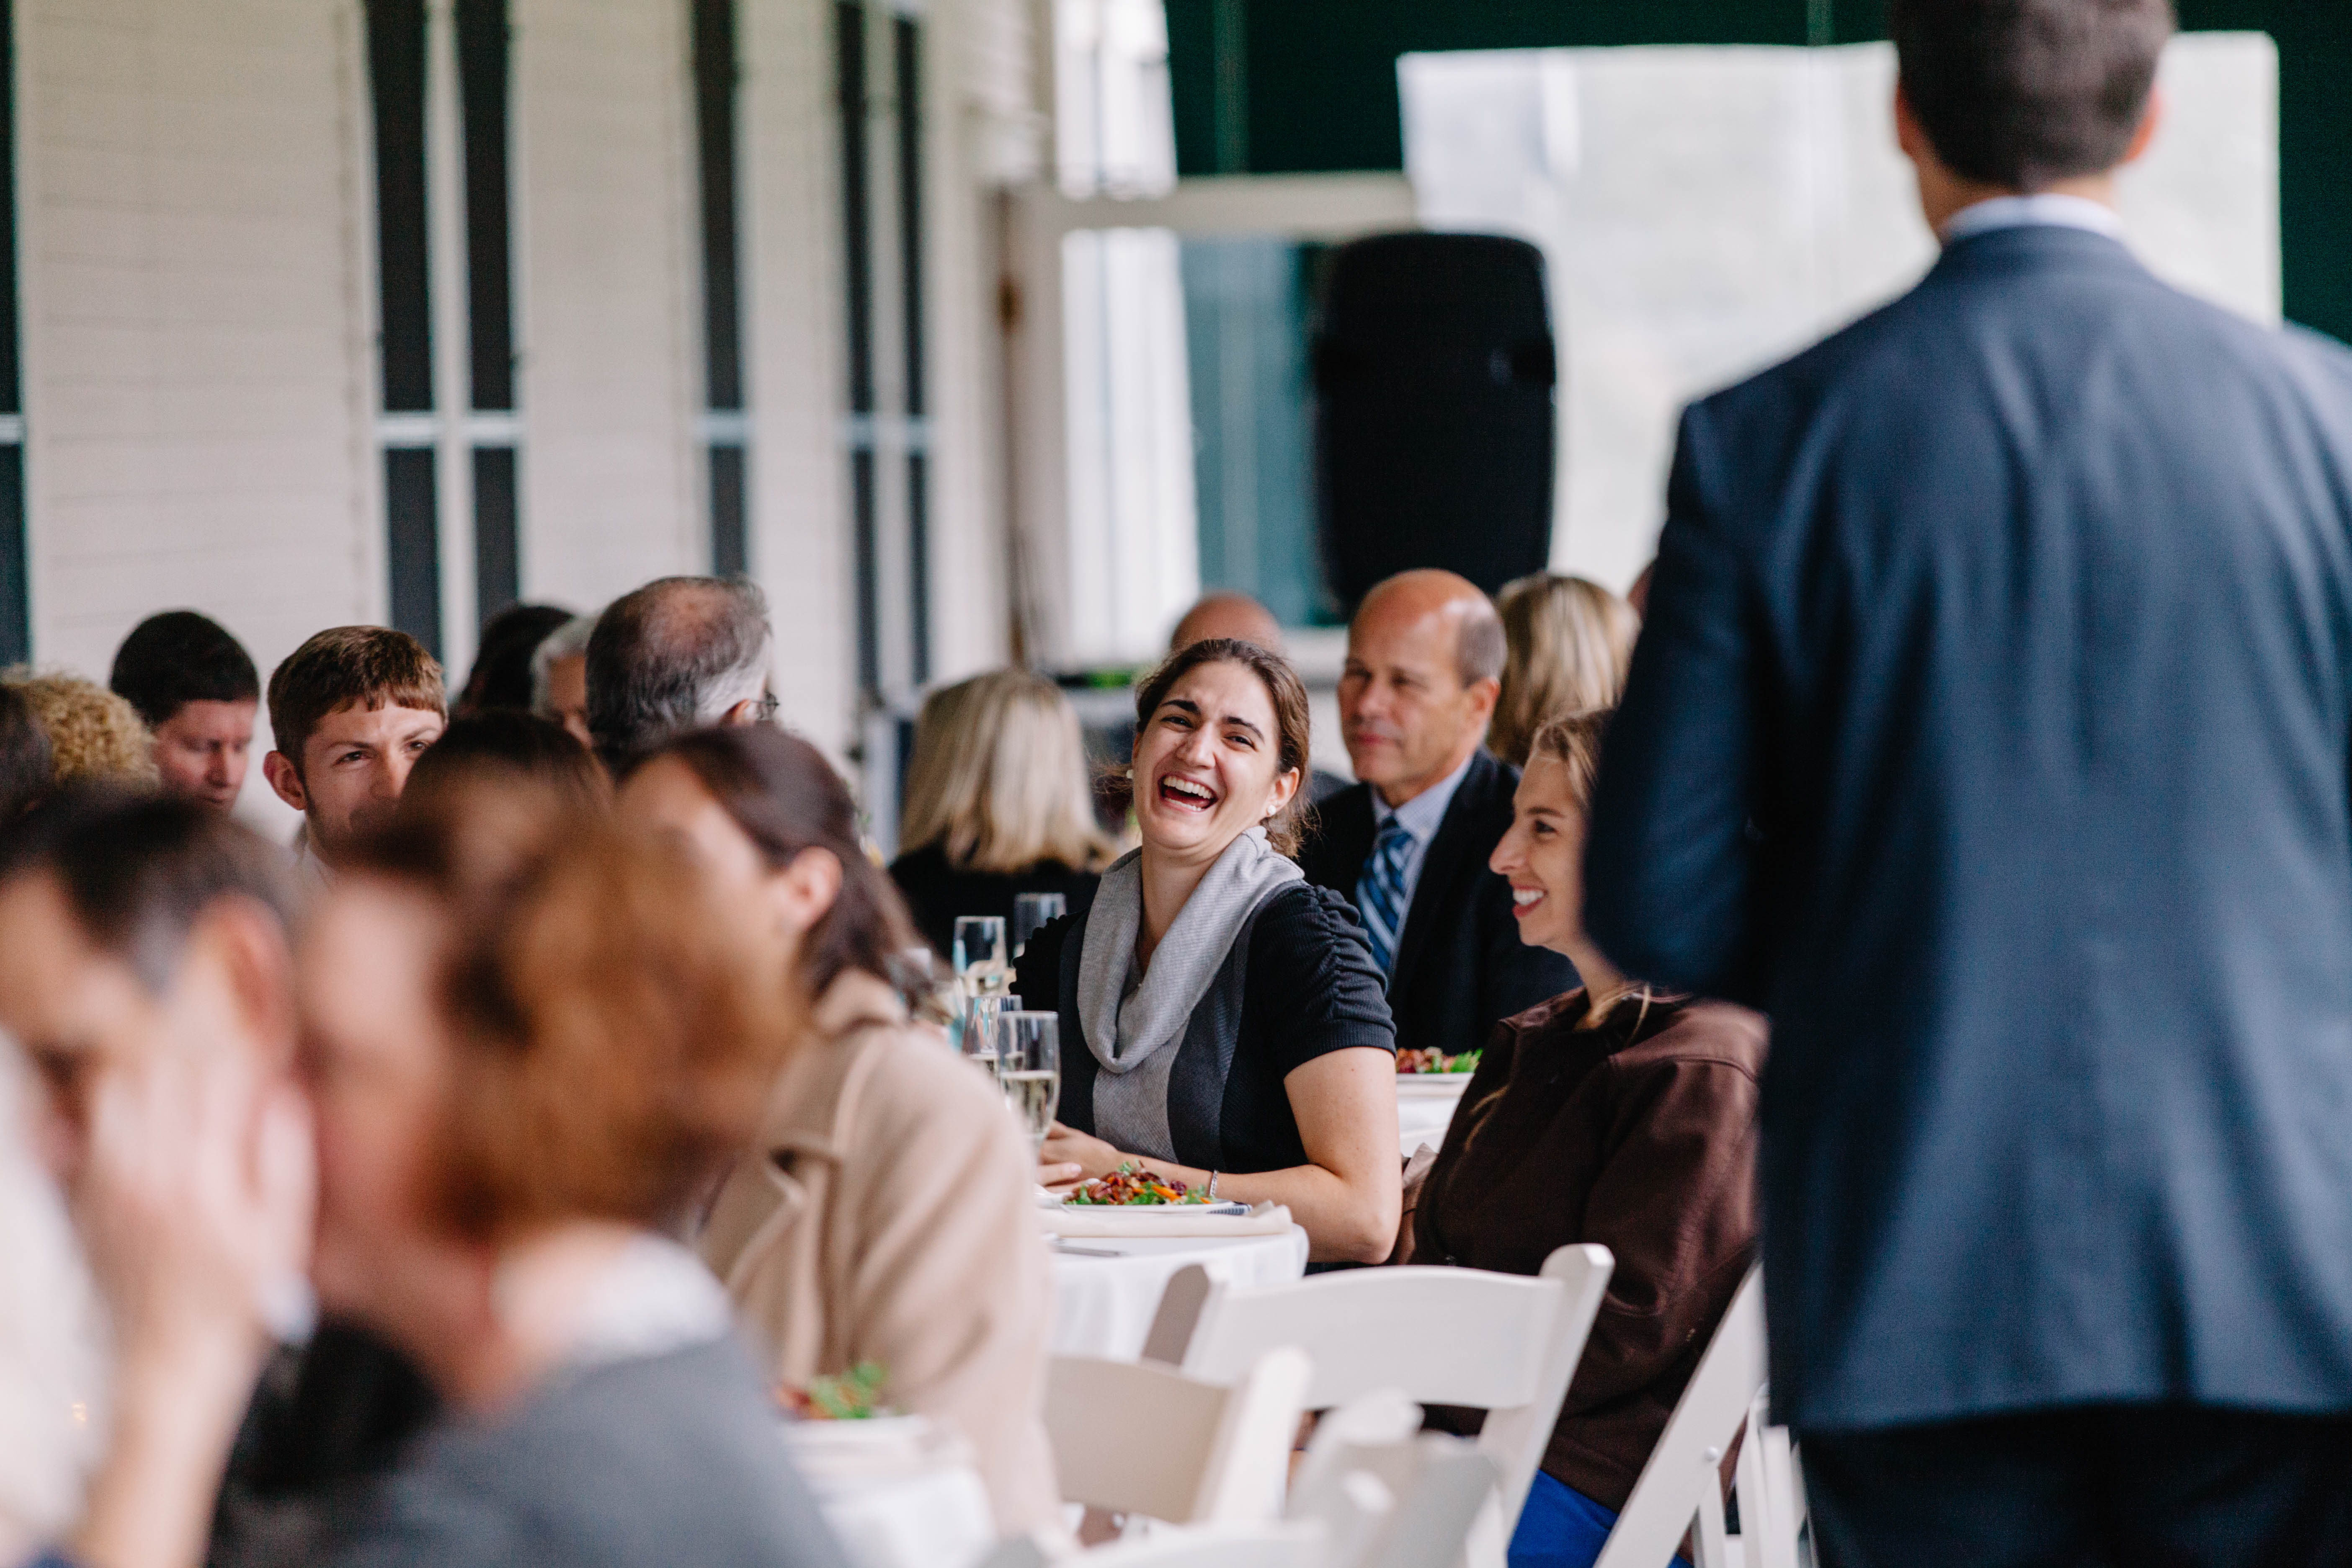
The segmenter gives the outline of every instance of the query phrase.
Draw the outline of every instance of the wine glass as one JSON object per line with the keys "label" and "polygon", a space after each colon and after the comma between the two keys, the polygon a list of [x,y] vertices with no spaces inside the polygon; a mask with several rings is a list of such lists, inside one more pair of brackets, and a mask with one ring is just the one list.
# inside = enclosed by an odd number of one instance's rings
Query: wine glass
{"label": "wine glass", "polygon": [[953,930],[952,965],[971,994],[1001,994],[1009,989],[1012,971],[1006,957],[1006,922],[1002,916],[957,917]]}
{"label": "wine glass", "polygon": [[1021,1119],[1034,1144],[1041,1150],[1057,1110],[1060,1086],[1057,1014],[1006,1009],[995,1018],[999,1077],[1009,1103]]}
{"label": "wine glass", "polygon": [[993,1077],[999,1077],[1000,1069],[997,1020],[1003,1014],[1020,1008],[1020,999],[1014,995],[982,992],[970,994],[963,1001],[958,1046],[961,1054],[984,1068]]}
{"label": "wine glass", "polygon": [[1066,913],[1066,900],[1063,894],[1056,892],[1024,892],[1015,896],[1011,926],[1011,937],[1013,954],[1017,958],[1022,954],[1030,937],[1045,924]]}

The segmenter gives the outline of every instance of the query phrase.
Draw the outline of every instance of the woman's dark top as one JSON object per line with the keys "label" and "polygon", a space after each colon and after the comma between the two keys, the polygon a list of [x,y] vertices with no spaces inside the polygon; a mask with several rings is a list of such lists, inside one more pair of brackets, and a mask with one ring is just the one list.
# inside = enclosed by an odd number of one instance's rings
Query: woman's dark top
{"label": "woman's dark top", "polygon": [[[1284,1080],[1294,1068],[1332,1051],[1362,1047],[1394,1053],[1393,1028],[1381,982],[1349,901],[1301,881],[1266,897],[1211,986],[1201,1008],[1220,1009],[1211,1026],[1188,1029],[1171,1070],[1167,1105],[1176,1163],[1196,1168],[1242,1173],[1294,1168],[1307,1162]],[[1057,999],[1062,1080],[1057,1119],[1076,1131],[1094,1134],[1093,1091],[1099,1067],[1081,1030],[1076,1004],[1079,959],[1092,894],[1082,903],[1074,898],[1070,914],[1034,934],[1017,967],[1016,990],[1033,1010]]]}
{"label": "woman's dark top", "polygon": [[942,955],[950,952],[955,920],[964,916],[996,916],[1007,921],[1008,938],[1015,897],[1024,892],[1061,893],[1074,910],[1083,897],[1090,899],[1099,879],[1097,873],[1076,869],[1056,860],[1044,860],[1014,873],[997,873],[956,868],[950,864],[943,844],[936,843],[903,854],[888,867],[919,931]]}
{"label": "woman's dark top", "polygon": [[[1598,1242],[1614,1254],[1615,1268],[1542,1463],[1544,1471],[1611,1510],[1621,1510],[1752,1259],[1757,1226],[1755,1183],[1758,1086],[1766,1054],[1766,1022],[1728,1004],[1680,1000],[1622,1002],[1597,1028],[1578,1031],[1587,996],[1580,988],[1500,1023],[1491,1037],[1413,1210],[1414,1261],[1533,1276],[1559,1246]],[[1467,1413],[1448,1413],[1445,1426],[1475,1427]]]}

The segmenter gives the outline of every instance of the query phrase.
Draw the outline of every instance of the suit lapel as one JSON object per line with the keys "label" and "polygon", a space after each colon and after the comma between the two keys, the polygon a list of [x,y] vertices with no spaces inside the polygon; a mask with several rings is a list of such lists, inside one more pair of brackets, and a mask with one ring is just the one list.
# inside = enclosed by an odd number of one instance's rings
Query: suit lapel
{"label": "suit lapel", "polygon": [[1421,868],[1399,942],[1390,992],[1392,997],[1405,990],[1416,975],[1421,957],[1436,938],[1430,934],[1457,919],[1456,892],[1465,879],[1486,870],[1485,854],[1470,840],[1485,813],[1497,763],[1482,749],[1474,757],[1422,859]]}

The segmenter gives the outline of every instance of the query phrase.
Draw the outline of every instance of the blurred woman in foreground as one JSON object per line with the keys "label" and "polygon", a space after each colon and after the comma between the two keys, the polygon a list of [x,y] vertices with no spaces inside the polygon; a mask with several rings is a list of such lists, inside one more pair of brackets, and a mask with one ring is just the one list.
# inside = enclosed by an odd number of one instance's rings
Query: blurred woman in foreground
{"label": "blurred woman in foreground", "polygon": [[619,801],[623,821],[674,838],[750,910],[747,931],[792,994],[798,1033],[761,1126],[709,1206],[698,1244],[768,1355],[768,1373],[788,1390],[869,1362],[885,1369],[884,1404],[940,1420],[970,1440],[1001,1531],[1009,1535],[1052,1524],[1060,1503],[1041,1412],[1050,1312],[1049,1261],[1033,1214],[1032,1152],[994,1083],[949,1049],[936,1028],[912,1022],[888,975],[912,937],[890,879],[861,852],[853,799],[830,764],[808,743],[768,726],[699,731],[667,743],[632,772]]}
{"label": "blurred woman in foreground", "polygon": [[726,1297],[690,1253],[661,1235],[750,1131],[784,1038],[782,1012],[738,916],[676,858],[539,791],[484,785],[435,811],[406,815],[356,851],[305,942],[299,962],[305,1064],[318,1128],[320,1215],[312,1272],[323,1307],[372,1327],[405,1352],[436,1385],[450,1413],[417,1441],[338,1561],[369,1564],[755,1563],[835,1567],[841,1558],[812,1502],[779,1458],[774,1410],[732,1333]]}
{"label": "blurred woman in foreground", "polygon": [[1081,731],[1075,710],[1054,684],[1026,671],[1004,668],[936,691],[926,700],[918,724],[900,826],[901,854],[889,868],[922,935],[942,952],[949,951],[957,917],[993,915],[1010,920],[1017,893],[1058,892],[1073,901],[1090,893],[1114,849],[1096,822]]}
{"label": "blurred woman in foreground", "polygon": [[1608,1246],[1617,1260],[1603,1301],[1509,1548],[1511,1568],[1590,1568],[1753,1258],[1758,1215],[1753,1178],[1758,1089],[1767,1043],[1764,1019],[1726,1004],[1661,995],[1617,973],[1584,934],[1581,919],[1584,825],[1606,714],[1596,710],[1540,728],[1515,798],[1515,822],[1491,856],[1491,868],[1511,882],[1521,940],[1571,957],[1585,984],[1497,1025],[1408,1218],[1401,1260],[1533,1275],[1555,1247],[1584,1242]]}

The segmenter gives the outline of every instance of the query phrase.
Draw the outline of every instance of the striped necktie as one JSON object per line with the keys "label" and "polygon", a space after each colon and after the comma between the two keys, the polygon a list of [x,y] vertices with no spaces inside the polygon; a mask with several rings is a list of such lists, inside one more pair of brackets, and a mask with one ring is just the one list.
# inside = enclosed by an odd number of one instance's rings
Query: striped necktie
{"label": "striped necktie", "polygon": [[1407,857],[1415,841],[1412,835],[1393,815],[1382,824],[1356,889],[1356,900],[1364,920],[1367,938],[1374,958],[1384,975],[1392,976],[1396,952],[1407,902],[1404,872]]}

